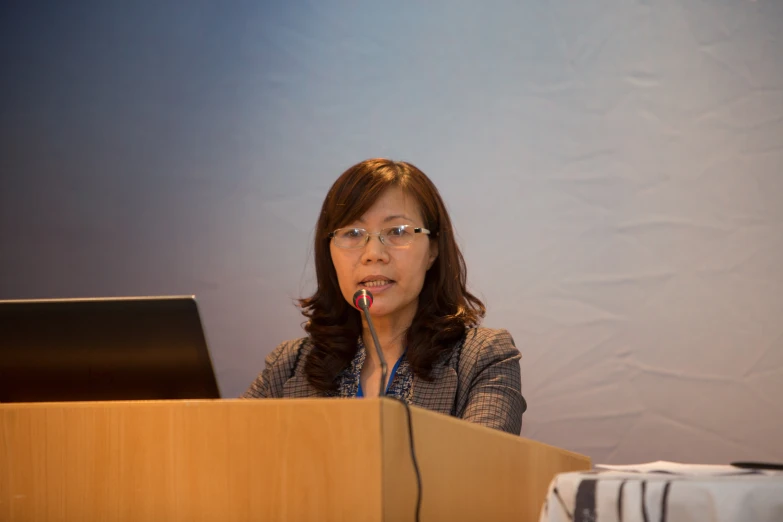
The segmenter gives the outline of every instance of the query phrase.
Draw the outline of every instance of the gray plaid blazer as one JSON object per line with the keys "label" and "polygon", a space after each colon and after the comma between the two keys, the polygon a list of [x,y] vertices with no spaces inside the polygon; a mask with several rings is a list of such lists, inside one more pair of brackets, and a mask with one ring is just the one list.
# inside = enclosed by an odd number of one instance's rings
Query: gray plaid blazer
{"label": "gray plaid blazer", "polygon": [[[520,434],[523,413],[527,407],[521,392],[520,353],[508,331],[483,328],[470,328],[463,339],[457,343],[450,357],[441,364],[433,368],[433,380],[429,382],[414,375],[411,405],[450,415],[485,426],[514,434]],[[265,368],[241,397],[246,398],[301,398],[326,396],[308,383],[304,370],[304,362],[312,347],[308,337],[284,342],[266,357]]]}

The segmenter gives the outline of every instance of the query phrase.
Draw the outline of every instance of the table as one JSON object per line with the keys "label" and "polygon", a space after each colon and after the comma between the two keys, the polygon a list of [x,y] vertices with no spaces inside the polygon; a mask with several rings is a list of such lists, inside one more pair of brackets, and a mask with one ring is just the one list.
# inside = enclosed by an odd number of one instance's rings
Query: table
{"label": "table", "polygon": [[783,472],[743,469],[729,466],[692,465],[660,462],[631,466],[596,466],[593,471],[560,473],[551,482],[539,522],[777,522],[783,522]]}

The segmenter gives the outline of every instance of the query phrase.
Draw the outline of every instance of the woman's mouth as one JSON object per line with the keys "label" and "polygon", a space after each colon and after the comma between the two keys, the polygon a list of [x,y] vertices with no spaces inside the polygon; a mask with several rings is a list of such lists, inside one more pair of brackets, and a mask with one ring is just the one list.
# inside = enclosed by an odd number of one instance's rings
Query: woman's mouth
{"label": "woman's mouth", "polygon": [[376,280],[370,280],[361,282],[360,286],[368,289],[377,291],[388,287],[392,285],[394,281],[386,279],[380,279]]}

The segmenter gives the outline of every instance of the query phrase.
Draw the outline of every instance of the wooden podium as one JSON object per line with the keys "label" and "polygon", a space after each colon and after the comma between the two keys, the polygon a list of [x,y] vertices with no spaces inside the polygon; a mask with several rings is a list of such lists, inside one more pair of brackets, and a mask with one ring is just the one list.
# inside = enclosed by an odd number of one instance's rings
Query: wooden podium
{"label": "wooden podium", "polygon": [[[414,521],[417,493],[416,480],[410,452],[407,415],[403,405],[391,399],[309,399],[279,400],[238,400],[0,404],[0,521],[99,521]],[[549,482],[556,473],[589,469],[591,463],[587,457],[417,408],[411,408],[413,433],[422,486],[421,521],[537,521]]]}

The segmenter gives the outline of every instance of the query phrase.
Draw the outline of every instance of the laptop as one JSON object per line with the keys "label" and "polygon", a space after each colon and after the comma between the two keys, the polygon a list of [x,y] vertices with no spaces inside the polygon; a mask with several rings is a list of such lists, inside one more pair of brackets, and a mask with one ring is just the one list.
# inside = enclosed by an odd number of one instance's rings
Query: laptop
{"label": "laptop", "polygon": [[220,395],[194,295],[152,297],[31,300],[0,301],[0,402],[31,402],[191,399],[215,399]]}

